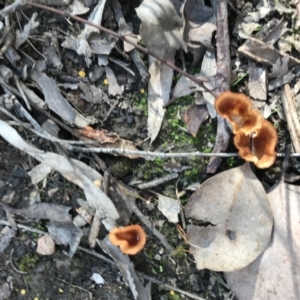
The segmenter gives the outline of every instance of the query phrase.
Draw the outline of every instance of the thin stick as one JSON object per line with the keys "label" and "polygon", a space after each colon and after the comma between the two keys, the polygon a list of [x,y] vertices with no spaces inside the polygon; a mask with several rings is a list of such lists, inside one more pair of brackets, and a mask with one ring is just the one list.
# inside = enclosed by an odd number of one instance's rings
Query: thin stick
{"label": "thin stick", "polygon": [[[219,157],[226,158],[235,157],[239,157],[238,153],[205,153],[197,151],[195,152],[185,152],[173,153],[153,152],[145,151],[131,150],[111,148],[89,148],[79,147],[68,145],[71,144],[77,144],[88,143],[81,141],[73,141],[63,140],[53,137],[49,138],[49,137],[31,128],[24,123],[20,121],[11,114],[6,110],[0,107],[0,111],[3,112],[9,116],[14,120],[25,128],[33,132],[39,136],[45,139],[63,144],[69,151],[89,153],[103,153],[117,155],[117,154],[126,155],[135,155],[141,157],[147,157],[167,159],[170,158],[178,158],[209,157]],[[292,153],[289,157],[300,157],[300,152],[296,153]],[[277,153],[277,157],[285,157],[285,153]]]}
{"label": "thin stick", "polygon": [[[150,158],[148,157],[165,159],[172,158],[178,158],[209,157],[219,157],[226,158],[235,157],[239,157],[238,153],[205,153],[197,151],[195,152],[163,153],[165,152],[151,152],[147,151],[131,150],[111,148],[86,148],[82,147],[72,146],[69,144],[84,144],[95,143],[92,141],[75,141],[63,140],[56,138],[52,136],[50,137],[31,128],[26,124],[15,117],[11,114],[5,109],[0,106],[0,111],[4,113],[10,117],[16,122],[20,125],[36,134],[41,137],[52,142],[56,142],[60,143],[66,147],[69,151],[89,153],[103,153],[117,155],[117,154],[124,155],[137,155],[135,156]],[[300,152],[295,153],[291,153],[290,157],[300,157]],[[285,157],[285,153],[277,153],[277,157]]]}
{"label": "thin stick", "polygon": [[141,51],[156,58],[158,60],[165,64],[176,71],[177,72],[181,74],[205,89],[207,92],[211,93],[211,91],[204,86],[203,83],[209,81],[206,79],[199,79],[192,75],[184,71],[177,67],[172,63],[159,58],[147,49],[133,42],[125,36],[119,33],[117,33],[104,27],[100,25],[95,24],[89,21],[84,19],[77,16],[71,15],[70,13],[40,4],[31,2],[26,3],[26,5],[28,5],[32,6],[52,12],[63,16],[71,18],[77,21],[91,26],[103,31],[120,39],[121,40],[130,44]]}
{"label": "thin stick", "polygon": [[10,253],[10,263],[12,267],[14,270],[15,271],[20,274],[24,274],[22,275],[28,274],[28,272],[22,271],[18,269],[17,268],[14,264],[13,260],[13,256],[14,250],[13,248]]}

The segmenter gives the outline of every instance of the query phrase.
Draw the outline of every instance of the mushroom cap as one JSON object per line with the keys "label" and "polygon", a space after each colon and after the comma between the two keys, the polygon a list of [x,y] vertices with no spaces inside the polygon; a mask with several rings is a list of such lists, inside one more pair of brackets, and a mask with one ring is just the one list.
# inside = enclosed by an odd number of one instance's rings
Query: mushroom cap
{"label": "mushroom cap", "polygon": [[251,148],[251,142],[252,138],[248,135],[248,136],[243,132],[241,131],[237,133],[234,138],[234,143],[235,147],[239,150],[238,153],[244,160],[255,163],[258,161],[258,158],[252,153]]}
{"label": "mushroom cap", "polygon": [[234,138],[234,143],[236,147],[239,151],[240,156],[247,161],[253,162],[259,168],[267,168],[271,166],[275,161],[277,154],[275,150],[278,138],[277,132],[273,125],[267,120],[263,120],[261,128],[255,132],[252,137],[246,136],[244,132],[241,131],[236,134]]}
{"label": "mushroom cap", "polygon": [[257,133],[257,134],[253,139],[253,146],[255,155],[258,157],[258,161],[255,165],[259,168],[267,168],[271,166],[275,161],[277,154],[275,150],[276,145],[278,140],[278,135],[276,130],[272,124],[268,121],[264,120],[261,128]]}
{"label": "mushroom cap", "polygon": [[216,98],[215,103],[215,108],[219,115],[228,120],[232,127],[233,133],[235,134],[240,131],[243,131],[247,135],[261,128],[263,120],[263,118],[258,111],[253,109],[251,100],[243,94],[235,93],[228,91],[226,91]]}
{"label": "mushroom cap", "polygon": [[116,246],[120,246],[121,251],[126,254],[133,255],[137,254],[138,252],[142,250],[145,245],[146,241],[146,235],[143,229],[140,225],[131,225],[121,228],[116,228],[112,229],[109,233],[109,238],[112,244]]}

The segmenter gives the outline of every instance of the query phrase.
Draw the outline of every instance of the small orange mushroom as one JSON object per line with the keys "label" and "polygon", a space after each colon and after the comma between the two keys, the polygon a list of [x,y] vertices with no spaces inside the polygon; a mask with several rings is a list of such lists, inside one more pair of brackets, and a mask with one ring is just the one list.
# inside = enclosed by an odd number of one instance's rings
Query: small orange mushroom
{"label": "small orange mushroom", "polygon": [[275,161],[277,153],[275,152],[275,148],[278,138],[276,130],[271,123],[263,119],[260,113],[252,108],[251,100],[242,94],[234,93],[227,91],[218,96],[215,102],[215,106],[216,110],[223,118],[227,119],[232,126],[233,133],[235,134],[234,143],[238,150],[241,157],[247,161],[253,162],[258,168],[269,168]]}
{"label": "small orange mushroom", "polygon": [[276,130],[272,124],[268,121],[264,120],[260,129],[253,133],[252,138],[251,136],[247,136],[241,131],[236,134],[234,138],[234,143],[236,147],[239,151],[240,156],[247,161],[253,162],[259,168],[267,168],[271,166],[275,161],[277,153],[276,154],[275,148],[278,138]]}
{"label": "small orange mushroom", "polygon": [[248,135],[257,130],[261,128],[263,119],[259,112],[253,109],[251,101],[249,98],[242,94],[226,91],[216,98],[215,103],[215,108],[219,115],[228,120],[232,127],[233,133],[235,134],[240,131],[241,131]]}
{"label": "small orange mushroom", "polygon": [[146,235],[143,229],[140,225],[131,225],[121,228],[116,228],[112,229],[109,233],[109,238],[112,244],[116,246],[120,246],[121,251],[126,254],[133,255],[137,254],[138,252],[142,250],[145,245],[146,241]]}

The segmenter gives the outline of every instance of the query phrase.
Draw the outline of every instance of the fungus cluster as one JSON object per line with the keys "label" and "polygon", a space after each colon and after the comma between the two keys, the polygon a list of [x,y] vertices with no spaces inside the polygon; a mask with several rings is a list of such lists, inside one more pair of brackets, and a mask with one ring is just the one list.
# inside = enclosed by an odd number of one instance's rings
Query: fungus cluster
{"label": "fungus cluster", "polygon": [[137,254],[138,252],[142,250],[145,245],[146,241],[146,235],[143,229],[140,225],[131,225],[121,228],[116,228],[112,229],[109,233],[109,238],[112,244],[116,246],[119,246],[122,252],[126,254],[133,255]]}
{"label": "fungus cluster", "polygon": [[234,140],[234,144],[239,151],[240,156],[247,161],[253,162],[258,168],[269,168],[275,161],[277,153],[275,152],[275,148],[278,138],[276,130],[272,124],[263,118],[259,112],[252,107],[251,100],[242,94],[234,93],[227,91],[219,96],[215,101],[215,107],[218,114],[227,120],[232,126],[233,133],[235,134]]}

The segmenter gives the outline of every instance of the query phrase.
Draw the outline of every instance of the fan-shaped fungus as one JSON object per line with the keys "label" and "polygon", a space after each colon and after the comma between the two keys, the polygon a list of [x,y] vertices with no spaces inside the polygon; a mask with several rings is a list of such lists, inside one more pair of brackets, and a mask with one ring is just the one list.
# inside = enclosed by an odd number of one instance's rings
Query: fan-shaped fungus
{"label": "fan-shaped fungus", "polygon": [[222,117],[227,119],[232,126],[234,135],[234,143],[238,150],[241,157],[247,161],[253,162],[258,168],[268,168],[274,163],[277,153],[275,152],[275,148],[278,138],[276,130],[271,123],[263,119],[263,118],[258,111],[253,109],[251,101],[245,95],[234,93],[228,91],[221,94],[215,101],[215,106],[216,110]]}
{"label": "fan-shaped fungus", "polygon": [[120,246],[121,251],[126,254],[133,255],[137,254],[140,250],[142,250],[146,242],[146,235],[143,229],[140,225],[132,225],[121,228],[116,228],[112,229],[109,233],[109,238],[112,244],[116,246]]}
{"label": "fan-shaped fungus", "polygon": [[247,161],[253,162],[259,168],[267,168],[271,166],[275,161],[277,153],[275,152],[275,148],[278,138],[277,132],[273,126],[269,121],[265,120],[264,119],[261,129],[253,133],[252,137],[246,136],[243,132],[239,132],[235,135],[234,140],[235,145],[239,151],[239,155]]}
{"label": "fan-shaped fungus", "polygon": [[219,115],[228,120],[232,127],[233,133],[235,134],[239,131],[243,131],[247,135],[254,131],[261,128],[262,124],[263,118],[258,111],[253,109],[252,106],[251,100],[244,95],[243,94],[233,93],[229,91],[226,91],[219,96],[215,101],[215,108]]}

